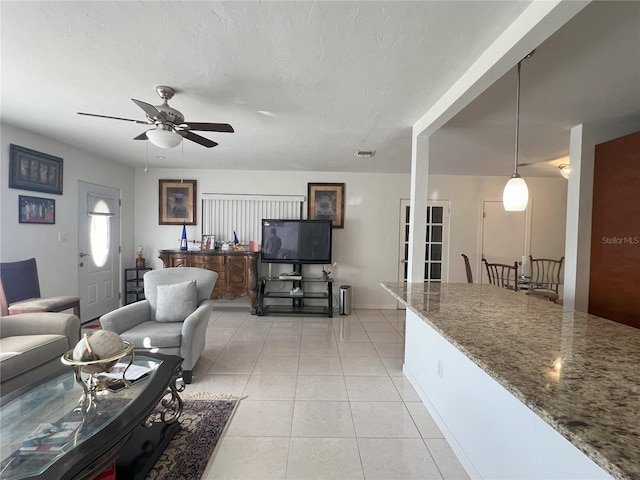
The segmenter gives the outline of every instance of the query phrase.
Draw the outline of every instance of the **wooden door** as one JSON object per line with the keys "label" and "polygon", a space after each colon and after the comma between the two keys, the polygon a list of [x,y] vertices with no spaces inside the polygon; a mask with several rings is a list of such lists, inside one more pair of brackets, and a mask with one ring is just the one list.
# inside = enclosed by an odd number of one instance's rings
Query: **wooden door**
{"label": "wooden door", "polygon": [[591,247],[589,301],[589,313],[640,328],[640,245],[640,131],[596,146],[595,152]]}

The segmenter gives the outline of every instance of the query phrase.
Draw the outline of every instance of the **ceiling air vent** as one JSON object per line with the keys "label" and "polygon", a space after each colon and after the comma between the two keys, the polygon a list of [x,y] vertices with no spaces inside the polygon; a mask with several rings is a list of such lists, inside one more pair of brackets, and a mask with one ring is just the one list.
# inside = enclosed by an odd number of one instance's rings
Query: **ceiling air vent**
{"label": "ceiling air vent", "polygon": [[364,150],[359,150],[355,152],[355,157],[371,157],[375,154],[375,150],[366,151]]}

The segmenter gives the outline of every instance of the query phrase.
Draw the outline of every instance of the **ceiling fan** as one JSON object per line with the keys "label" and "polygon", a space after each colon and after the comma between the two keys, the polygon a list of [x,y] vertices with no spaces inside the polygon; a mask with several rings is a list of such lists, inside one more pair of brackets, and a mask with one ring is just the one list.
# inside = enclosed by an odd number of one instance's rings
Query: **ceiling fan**
{"label": "ceiling fan", "polygon": [[128,121],[136,123],[155,126],[134,138],[134,140],[149,140],[157,146],[163,148],[174,148],[185,138],[208,148],[215,147],[218,143],[192,132],[195,131],[205,131],[233,133],[234,129],[230,124],[221,123],[184,122],[184,114],[168,105],[168,101],[175,95],[175,90],[167,86],[157,86],[156,91],[163,100],[162,105],[154,106],[136,99],[131,100],[146,113],[147,120],[145,121],[89,113],[77,112],[81,115]]}

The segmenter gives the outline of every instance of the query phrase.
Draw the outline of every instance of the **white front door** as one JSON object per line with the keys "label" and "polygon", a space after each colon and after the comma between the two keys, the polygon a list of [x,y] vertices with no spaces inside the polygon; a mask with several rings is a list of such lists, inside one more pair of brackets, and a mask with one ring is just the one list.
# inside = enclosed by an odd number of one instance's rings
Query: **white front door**
{"label": "white front door", "polygon": [[[483,200],[482,239],[480,262],[483,257],[490,263],[500,263],[512,265],[515,261],[519,263],[528,250],[527,233],[528,218],[527,211],[521,212],[509,212],[505,211],[501,200]],[[481,283],[488,283],[485,265],[481,263],[478,270],[481,274]],[[518,275],[522,273],[520,265],[518,265]]]}
{"label": "white front door", "polygon": [[79,181],[78,194],[78,270],[82,320],[87,322],[119,307],[119,266],[120,222],[119,189]]}

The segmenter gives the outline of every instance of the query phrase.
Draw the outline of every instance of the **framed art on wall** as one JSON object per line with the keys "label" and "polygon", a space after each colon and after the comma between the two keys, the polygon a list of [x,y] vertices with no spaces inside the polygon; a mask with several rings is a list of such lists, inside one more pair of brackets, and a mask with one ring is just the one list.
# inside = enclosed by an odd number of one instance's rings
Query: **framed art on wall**
{"label": "framed art on wall", "polygon": [[19,189],[62,195],[63,191],[63,159],[40,152],[16,145],[10,143],[9,187]]}
{"label": "framed art on wall", "polygon": [[332,228],[344,228],[344,197],[345,183],[308,183],[308,199],[307,197],[308,213],[307,218],[311,220],[332,220]]}
{"label": "framed art on wall", "polygon": [[196,225],[196,180],[173,180],[159,179],[159,225]]}
{"label": "framed art on wall", "polygon": [[55,224],[55,200],[46,198],[35,197],[19,195],[19,223],[36,224]]}

